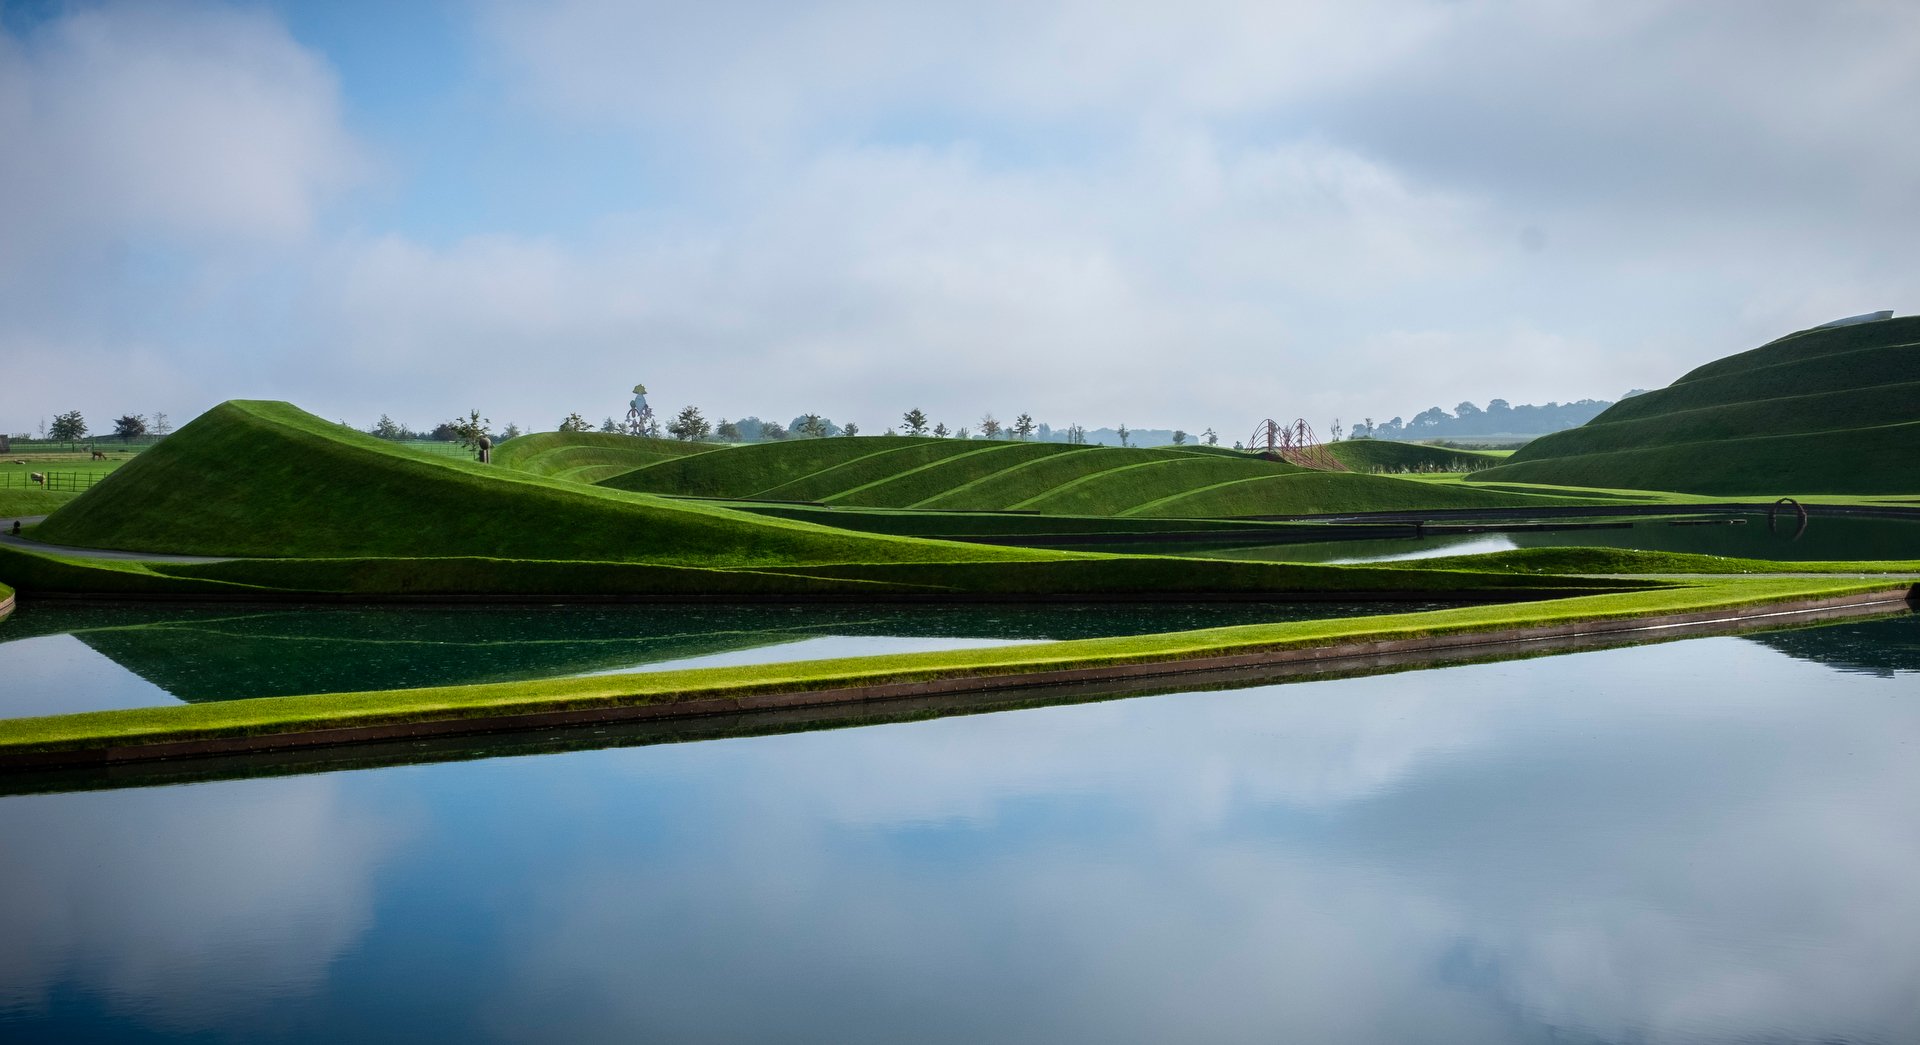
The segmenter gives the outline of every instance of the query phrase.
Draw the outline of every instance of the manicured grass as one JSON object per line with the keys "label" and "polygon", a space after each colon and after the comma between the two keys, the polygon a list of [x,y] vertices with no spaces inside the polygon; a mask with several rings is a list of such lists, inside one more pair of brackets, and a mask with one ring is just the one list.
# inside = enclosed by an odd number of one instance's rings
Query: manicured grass
{"label": "manicured grass", "polygon": [[1617,620],[1683,612],[1763,606],[1786,601],[1892,590],[1886,582],[1785,579],[1746,579],[1633,592],[1503,605],[982,649],[713,669],[371,692],[263,698],[0,721],[0,751],[59,750],[437,720],[744,697],[761,694],[964,677],[988,678],[1033,672],[1145,663],[1173,663],[1197,658],[1450,634],[1494,632],[1520,627]]}
{"label": "manicured grass", "polygon": [[492,466],[416,453],[314,417],[286,404],[236,401],[214,408],[53,514],[35,536],[56,544],[198,554],[309,558],[327,557],[478,556],[519,559],[647,562],[666,565],[727,566],[852,561],[1030,560],[1048,553],[866,535],[740,513],[714,506],[584,486]]}
{"label": "manicured grass", "polygon": [[985,442],[978,450],[945,458],[915,469],[899,472],[826,498],[827,503],[835,505],[910,508],[954,490],[1025,465],[1075,451],[1077,447],[1047,443],[1009,443]]}
{"label": "manicured grass", "polygon": [[1108,598],[1316,592],[1344,594],[1509,593],[1519,598],[1582,583],[1549,577],[1517,577],[1511,574],[1355,566],[1348,567],[1062,552],[1031,560],[807,564],[723,568],[626,562],[552,561],[463,556],[243,559],[206,563],[85,560],[0,546],[0,577],[28,593],[401,597],[534,597],[557,600],[600,597],[723,598],[1051,596],[1074,595]]}
{"label": "manicured grass", "polygon": [[1165,518],[1218,518],[1240,516],[1324,514],[1425,509],[1535,507],[1601,503],[1582,498],[1482,490],[1449,483],[1428,483],[1395,478],[1344,473],[1304,472],[1228,482],[1200,488],[1187,495],[1166,498],[1137,507],[1132,515]]}
{"label": "manicured grass", "polygon": [[1595,547],[1564,547],[1523,549],[1424,559],[1419,562],[1436,569],[1566,575],[1681,574],[1867,574],[1920,575],[1920,560],[1812,562],[1765,560],[1698,554]]}
{"label": "manicured grass", "polygon": [[942,512],[921,510],[839,509],[809,506],[742,503],[733,506],[743,511],[868,532],[962,540],[985,537],[1088,536],[1123,534],[1146,539],[1179,534],[1271,532],[1275,541],[1294,539],[1308,524],[1202,519],[1161,519],[1109,516],[1074,516],[1000,512]]}
{"label": "manicured grass", "polygon": [[1328,453],[1349,469],[1358,472],[1467,472],[1497,464],[1500,456],[1487,453],[1376,439],[1359,439],[1327,444]]}
{"label": "manicured grass", "polygon": [[1131,509],[1189,491],[1235,480],[1267,476],[1303,474],[1296,466],[1254,459],[1234,460],[1211,456],[1183,456],[1122,465],[1069,482],[1043,495],[1009,507],[1035,509],[1046,513],[1076,515],[1123,514]]}
{"label": "manicured grass", "polygon": [[1507,463],[1471,476],[1475,482],[1530,482],[1662,490],[1714,495],[1861,494],[1914,493],[1920,486],[1920,319],[1911,317],[1830,330],[1805,331],[1695,369],[1667,388],[1623,400],[1580,428],[1543,437],[1516,452]]}
{"label": "manicured grass", "polygon": [[20,516],[46,515],[77,497],[78,493],[52,492],[35,488],[0,489],[0,518],[10,518]]}
{"label": "manicured grass", "polygon": [[1193,459],[1195,455],[1181,451],[1139,450],[1105,447],[1070,446],[1065,452],[1044,457],[956,486],[947,492],[926,498],[911,507],[956,511],[998,511],[1026,503],[1091,476],[1129,465],[1153,461]]}
{"label": "manicured grass", "polygon": [[934,440],[903,437],[846,438],[842,437],[771,442],[714,450],[648,466],[600,481],[599,485],[612,489],[703,497],[746,498],[765,496],[765,491],[855,459]]}
{"label": "manicured grass", "polygon": [[634,437],[620,434],[547,432],[523,435],[502,443],[495,449],[493,457],[495,465],[537,475],[588,483],[627,472],[640,467],[714,449],[710,444]]}

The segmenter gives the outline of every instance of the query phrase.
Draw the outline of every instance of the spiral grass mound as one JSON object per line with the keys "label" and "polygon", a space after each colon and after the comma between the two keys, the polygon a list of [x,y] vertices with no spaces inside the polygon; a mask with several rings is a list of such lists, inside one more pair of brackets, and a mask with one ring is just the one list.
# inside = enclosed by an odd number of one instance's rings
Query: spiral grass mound
{"label": "spiral grass mound", "polygon": [[1843,327],[1806,330],[1697,368],[1664,389],[1623,400],[1582,427],[1543,437],[1510,456],[1506,464],[1475,473],[1471,480],[1669,491],[1712,495],[1881,494],[1920,492],[1920,317],[1906,317]]}

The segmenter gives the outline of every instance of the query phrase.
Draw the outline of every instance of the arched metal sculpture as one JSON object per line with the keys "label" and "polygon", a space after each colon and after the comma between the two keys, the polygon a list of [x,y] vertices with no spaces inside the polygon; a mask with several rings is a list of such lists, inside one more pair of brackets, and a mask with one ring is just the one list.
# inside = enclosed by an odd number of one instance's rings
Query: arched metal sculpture
{"label": "arched metal sculpture", "polygon": [[1329,471],[1347,471],[1346,467],[1334,457],[1318,440],[1310,426],[1302,419],[1297,418],[1292,424],[1281,424],[1271,419],[1263,420],[1248,439],[1248,447],[1267,459],[1286,462],[1309,469]]}
{"label": "arched metal sculpture", "polygon": [[1806,507],[1791,497],[1781,497],[1768,509],[1769,533],[1776,533],[1776,522],[1778,513],[1783,506],[1790,506],[1797,512],[1798,526],[1791,539],[1796,540],[1800,539],[1808,529],[1810,517]]}

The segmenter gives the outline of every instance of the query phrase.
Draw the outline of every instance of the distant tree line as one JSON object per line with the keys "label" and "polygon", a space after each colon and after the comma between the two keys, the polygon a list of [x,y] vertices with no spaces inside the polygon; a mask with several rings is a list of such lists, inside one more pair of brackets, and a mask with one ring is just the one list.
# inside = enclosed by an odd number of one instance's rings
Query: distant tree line
{"label": "distant tree line", "polygon": [[23,442],[36,441],[75,444],[97,438],[114,438],[125,444],[140,440],[153,440],[172,433],[173,428],[166,413],[154,412],[151,422],[145,414],[122,415],[114,420],[110,432],[93,432],[81,411],[73,410],[56,415],[50,424],[42,418],[37,435],[23,432],[10,437]]}
{"label": "distant tree line", "polygon": [[[1498,435],[1502,434],[1541,435],[1583,425],[1614,404],[1610,401],[1587,399],[1566,403],[1550,402],[1543,405],[1526,404],[1514,406],[1502,399],[1492,399],[1484,409],[1471,402],[1461,402],[1450,412],[1435,406],[1406,419],[1397,416],[1379,423],[1370,417],[1354,424],[1348,434],[1350,438],[1422,440],[1443,437]],[[1637,390],[1627,395],[1641,394]]]}

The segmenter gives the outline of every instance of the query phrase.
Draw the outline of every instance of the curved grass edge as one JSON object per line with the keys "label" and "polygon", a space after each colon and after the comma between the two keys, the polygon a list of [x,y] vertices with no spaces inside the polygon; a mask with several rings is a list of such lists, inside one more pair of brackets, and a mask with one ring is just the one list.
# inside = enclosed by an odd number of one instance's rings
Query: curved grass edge
{"label": "curved grass edge", "polygon": [[1049,676],[1066,681],[1072,673],[1152,665],[1158,674],[1178,673],[1181,663],[1218,665],[1222,659],[1286,654],[1331,660],[1390,643],[1461,645],[1461,640],[1510,641],[1636,622],[1646,625],[1715,613],[1752,614],[1785,604],[1897,602],[1915,597],[1911,581],[1741,578],[1630,592],[1443,610],[944,652],[460,686],[246,699],[172,707],[116,710],[0,721],[0,767],[45,765],[48,758],[86,753],[137,761],[140,748],[253,737],[259,749],[296,745],[304,733],[437,723],[458,728],[511,729],[512,718],[663,706],[693,715],[737,711],[782,695],[819,694],[821,702],[869,700],[878,690],[969,679],[983,690],[1002,684],[1043,684]]}
{"label": "curved grass edge", "polygon": [[13,613],[16,603],[14,591],[4,583],[0,583],[0,621],[3,621]]}

